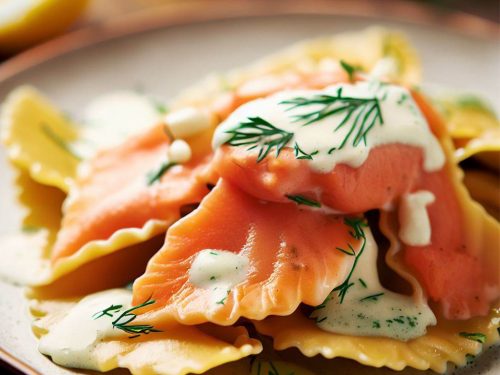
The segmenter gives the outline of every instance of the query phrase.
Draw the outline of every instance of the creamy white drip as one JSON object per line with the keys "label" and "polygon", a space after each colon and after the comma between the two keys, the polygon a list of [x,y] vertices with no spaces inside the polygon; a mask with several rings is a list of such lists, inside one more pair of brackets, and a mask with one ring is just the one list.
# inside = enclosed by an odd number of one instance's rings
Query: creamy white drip
{"label": "creamy white drip", "polygon": [[122,331],[113,328],[111,317],[105,316],[95,319],[95,314],[113,305],[122,305],[122,307],[113,314],[117,315],[131,307],[132,293],[125,289],[113,289],[90,295],[84,298],[68,312],[68,314],[52,327],[47,334],[41,337],[38,348],[41,353],[51,356],[52,360],[56,363],[66,367],[70,367],[95,370],[99,370],[96,357],[93,353],[99,343],[106,339],[122,337],[126,338],[127,334]]}
{"label": "creamy white drip", "polygon": [[436,317],[423,298],[408,296],[395,293],[384,288],[380,283],[376,264],[378,250],[377,245],[369,229],[365,227],[366,244],[364,251],[360,256],[358,262],[350,280],[353,284],[348,290],[342,303],[338,296],[338,292],[332,292],[331,297],[323,308],[318,309],[313,312],[312,317],[316,319],[320,328],[327,331],[348,335],[363,336],[380,336],[389,337],[404,341],[425,335],[427,326],[436,324]]}
{"label": "creamy white drip", "polygon": [[[228,141],[231,136],[227,131],[233,130],[252,117],[260,117],[280,129],[294,134],[293,138],[286,145],[292,148],[296,142],[303,151],[309,154],[319,151],[311,160],[306,160],[315,171],[326,173],[332,171],[336,164],[346,164],[352,167],[360,167],[366,160],[372,148],[382,145],[398,143],[422,148],[424,155],[424,169],[429,172],[441,169],[445,161],[445,157],[438,140],[431,131],[424,117],[407,89],[399,86],[372,81],[366,81],[353,84],[342,83],[322,90],[308,90],[284,91],[266,98],[258,99],[241,106],[228,117],[216,130],[213,140],[213,148],[219,147]],[[294,116],[321,109],[321,105],[314,105],[290,109],[290,105],[281,102],[299,97],[309,98],[319,95],[336,96],[340,88],[343,96],[357,98],[378,98],[384,124],[374,126],[367,137],[366,145],[362,142],[354,146],[351,140],[341,149],[328,153],[333,147],[338,147],[347,134],[350,128],[349,122],[340,129],[335,130],[345,116],[345,112],[332,115],[306,126],[297,120]]]}
{"label": "creamy white drip", "polygon": [[419,191],[417,192],[403,195],[400,203],[399,212],[399,221],[400,225],[399,234],[400,239],[407,245],[416,246],[421,246],[430,245],[432,232],[430,221],[427,210],[427,206],[435,201],[435,197],[430,191]]}
{"label": "creamy white drip", "polygon": [[228,294],[233,287],[246,279],[249,267],[249,260],[245,255],[223,250],[206,249],[199,252],[196,256],[189,271],[189,281],[194,285],[200,288],[206,289],[212,292],[212,301],[217,304],[223,304]]}

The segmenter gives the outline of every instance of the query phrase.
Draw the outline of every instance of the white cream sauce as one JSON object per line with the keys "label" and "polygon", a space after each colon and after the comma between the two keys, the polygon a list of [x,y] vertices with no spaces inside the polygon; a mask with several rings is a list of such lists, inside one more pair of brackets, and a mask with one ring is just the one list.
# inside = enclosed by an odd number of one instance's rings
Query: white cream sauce
{"label": "white cream sauce", "polygon": [[125,310],[131,307],[132,293],[125,289],[112,289],[87,296],[71,309],[66,316],[52,327],[46,335],[41,337],[38,348],[40,352],[51,357],[54,362],[62,366],[86,369],[98,370],[98,366],[95,360],[96,356],[93,352],[98,344],[106,339],[124,337],[129,337],[124,332],[113,328],[112,322],[114,318],[105,316],[95,319],[95,314],[113,305],[123,305],[120,309],[115,311],[113,316],[117,317]]}
{"label": "white cream sauce", "polygon": [[400,239],[406,244],[412,246],[425,246],[431,244],[431,237],[432,233],[430,221],[427,210],[427,206],[435,201],[435,197],[430,191],[420,191],[413,193],[409,193],[402,196],[399,209],[399,225],[400,223],[399,235]]}
{"label": "white cream sauce", "polygon": [[341,304],[337,291],[332,292],[330,297],[323,307],[315,310],[311,316],[316,319],[318,327],[324,330],[341,334],[360,336],[383,336],[405,341],[424,335],[427,326],[436,324],[436,317],[425,301],[415,297],[398,294],[384,288],[380,283],[376,264],[378,250],[377,245],[369,229],[365,227],[366,243],[364,251],[360,256],[356,267],[350,279],[353,284],[348,290]]}
{"label": "white cream sauce", "polygon": [[211,300],[216,304],[224,304],[226,298],[232,288],[246,279],[249,268],[249,258],[242,254],[236,254],[230,251],[222,250],[204,249],[197,254],[193,262],[189,271],[189,281],[197,287],[210,290],[212,295]]}
{"label": "white cream sauce", "polygon": [[[228,141],[232,136],[226,132],[238,128],[242,122],[247,122],[249,117],[260,117],[280,129],[294,134],[292,138],[286,145],[291,148],[297,143],[301,149],[308,154],[316,153],[311,160],[306,160],[315,171],[326,173],[332,171],[336,164],[346,164],[355,168],[361,166],[367,158],[371,149],[380,145],[396,143],[419,147],[424,151],[424,168],[427,172],[441,169],[445,161],[445,157],[438,140],[433,135],[425,119],[407,89],[399,86],[372,81],[366,81],[353,84],[342,83],[322,90],[308,90],[284,91],[266,98],[254,100],[240,107],[227,118],[216,130],[213,140],[213,148],[219,147]],[[384,124],[376,124],[367,135],[366,144],[361,142],[354,147],[351,137],[344,147],[328,153],[334,147],[338,147],[347,135],[354,122],[355,114],[350,118],[342,128],[335,130],[345,117],[345,112],[332,115],[306,126],[293,117],[324,108],[318,104],[290,109],[290,105],[280,103],[299,97],[311,98],[318,95],[337,96],[338,89],[342,89],[342,96],[369,99],[378,98]]]}

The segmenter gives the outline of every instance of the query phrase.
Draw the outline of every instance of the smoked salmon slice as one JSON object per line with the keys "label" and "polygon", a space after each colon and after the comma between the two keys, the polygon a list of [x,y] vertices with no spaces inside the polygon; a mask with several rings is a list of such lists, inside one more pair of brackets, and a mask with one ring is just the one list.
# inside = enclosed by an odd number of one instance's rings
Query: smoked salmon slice
{"label": "smoked salmon slice", "polygon": [[180,208],[184,205],[198,203],[208,192],[202,172],[211,158],[210,154],[198,157],[188,163],[172,167],[154,184],[148,184],[147,175],[159,167],[166,157],[169,141],[163,130],[162,126],[158,125],[116,147],[101,152],[82,167],[85,169],[78,175],[65,204],[62,225],[52,252],[52,261],[71,255],[90,241],[107,239],[119,229],[130,228],[141,228],[147,221],[152,219],[163,220],[169,223],[180,218]]}
{"label": "smoked salmon slice", "polygon": [[411,146],[396,144],[390,144],[374,148],[365,162],[361,167],[355,168],[342,164],[337,165],[331,173],[320,173],[312,171],[305,160],[296,159],[291,148],[283,149],[277,158],[269,157],[257,164],[257,153],[250,153],[244,148],[222,146],[216,153],[213,166],[221,176],[235,184],[243,190],[263,200],[278,202],[290,202],[287,196],[300,195],[320,202],[328,207],[346,214],[359,213],[384,207],[412,189],[419,180],[422,169],[423,155],[420,149]]}
{"label": "smoked salmon slice", "polygon": [[500,224],[486,213],[477,203],[473,202],[463,183],[463,174],[453,162],[453,150],[451,140],[444,132],[445,126],[438,114],[421,95],[416,94],[415,98],[426,119],[440,137],[442,146],[447,156],[447,163],[441,171],[432,173],[424,173],[416,189],[432,191],[436,201],[427,208],[432,230],[431,244],[427,246],[404,246],[404,261],[417,277],[433,301],[438,302],[445,317],[452,319],[467,319],[477,316],[486,316],[490,311],[492,303],[500,299]]}
{"label": "smoked salmon slice", "polygon": [[[209,321],[221,325],[231,325],[241,317],[260,320],[270,315],[289,315],[302,303],[315,306],[323,302],[334,287],[342,282],[354,258],[340,249],[358,250],[361,241],[354,240],[350,233],[352,228],[345,223],[343,218],[308,209],[304,209],[294,203],[279,203],[265,202],[245,193],[222,178],[196,210],[169,228],[164,246],[150,261],[145,274],[134,282],[134,304],[150,298],[157,302],[149,306],[155,310],[147,318],[164,322],[173,319],[184,324],[198,324]],[[190,281],[190,270],[197,256],[204,251],[212,251],[215,259],[220,250],[245,256],[249,264],[241,282],[223,292],[222,299],[214,298],[214,289],[210,287],[200,287]],[[218,272],[215,266],[214,275]]]}

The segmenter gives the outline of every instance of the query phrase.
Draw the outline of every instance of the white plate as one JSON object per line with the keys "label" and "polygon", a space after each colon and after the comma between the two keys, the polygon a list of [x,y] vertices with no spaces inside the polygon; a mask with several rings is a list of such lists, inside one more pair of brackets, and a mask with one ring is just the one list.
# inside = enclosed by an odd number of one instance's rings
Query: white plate
{"label": "white plate", "polygon": [[[109,91],[141,87],[146,92],[167,100],[187,86],[214,71],[222,71],[243,65],[301,39],[350,30],[356,30],[375,24],[381,24],[404,31],[418,50],[422,59],[426,81],[452,88],[481,93],[497,104],[500,91],[500,50],[497,39],[469,36],[437,26],[425,27],[414,23],[352,15],[340,15],[331,9],[307,9],[307,14],[279,15],[280,10],[275,9],[266,16],[228,18],[224,20],[182,23],[182,19],[169,18],[160,22],[155,18],[156,26],[164,25],[155,29],[90,45],[36,64],[4,80],[0,85],[0,101],[16,86],[27,83],[38,87],[62,108],[79,117],[81,108],[95,96]],[[0,282],[0,348],[36,371],[45,374],[67,374],[71,372],[54,365],[36,351],[36,342],[30,330],[30,323],[27,313],[27,303],[22,296],[21,289]],[[2,152],[0,156],[0,234],[15,230],[19,222],[20,214],[11,185],[12,176]],[[14,71],[53,54],[44,47],[17,60],[18,65],[11,63],[0,72]],[[499,349],[492,349],[480,362],[483,373],[493,374],[500,369]],[[91,31],[92,38],[83,38],[86,44],[101,32],[108,36],[114,33],[106,29]],[[68,46],[68,39],[64,43],[50,45],[55,50],[74,49],[75,45]],[[80,37],[69,39],[73,43],[82,43]],[[147,28],[147,20],[142,21],[143,28]],[[288,9],[282,13],[293,13]]]}

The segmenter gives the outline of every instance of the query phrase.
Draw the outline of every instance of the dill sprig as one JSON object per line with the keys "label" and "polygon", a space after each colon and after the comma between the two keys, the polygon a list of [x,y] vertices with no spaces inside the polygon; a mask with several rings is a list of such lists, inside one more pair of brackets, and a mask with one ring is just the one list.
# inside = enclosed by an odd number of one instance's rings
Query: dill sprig
{"label": "dill sprig", "polygon": [[[111,323],[113,327],[121,330],[129,334],[133,334],[128,338],[134,338],[139,336],[142,334],[148,334],[154,332],[161,332],[160,330],[156,329],[151,325],[137,325],[129,324],[136,319],[137,315],[132,312],[141,308],[155,303],[155,300],[148,299],[148,300],[136,306],[130,308],[121,313],[115,320]],[[107,308],[93,315],[93,318],[96,319],[100,318],[104,316],[114,317],[115,313],[119,312],[119,310],[123,308],[123,305],[112,305]]]}
{"label": "dill sprig", "polygon": [[304,197],[300,195],[285,195],[285,197],[291,200],[300,205],[305,205],[313,207],[319,208],[321,207],[321,203],[318,202]]}
{"label": "dill sprig", "polygon": [[81,162],[82,158],[82,157],[76,153],[76,151],[69,145],[67,141],[60,137],[51,127],[44,123],[41,124],[41,129],[44,134],[55,144],[75,159]]}
{"label": "dill sprig", "polygon": [[354,218],[344,217],[344,223],[352,229],[348,232],[355,240],[362,240],[362,244],[358,252],[356,254],[352,245],[348,244],[354,254],[349,253],[345,250],[338,248],[337,249],[342,251],[349,255],[355,256],[355,258],[351,269],[343,283],[336,287],[332,291],[322,304],[318,305],[315,309],[316,310],[324,308],[329,300],[331,299],[334,292],[338,292],[340,303],[342,303],[348,291],[354,284],[351,279],[360,257],[363,253],[366,245],[366,236],[363,227],[367,227],[368,225],[363,217],[352,217]]}
{"label": "dill sprig", "polygon": [[348,217],[344,219],[344,223],[352,228],[349,232],[352,237],[357,240],[362,240],[362,244],[360,249],[356,255],[351,270],[342,284],[333,289],[333,293],[334,292],[338,291],[338,295],[340,299],[340,303],[342,303],[349,289],[354,283],[350,280],[355,269],[358,261],[360,257],[363,253],[366,245],[366,237],[363,228],[368,226],[364,219],[360,217],[348,218]]}
{"label": "dill sprig", "polygon": [[343,60],[340,60],[340,64],[341,66],[348,75],[349,79],[352,82],[354,80],[354,76],[355,72],[363,70],[360,68],[362,67],[352,65],[348,63]]}
{"label": "dill sprig", "polygon": [[383,292],[375,294],[371,295],[370,295],[360,299],[360,302],[367,301],[378,301],[378,298],[385,294]]}
{"label": "dill sprig", "polygon": [[343,148],[352,137],[352,146],[358,146],[362,141],[366,146],[368,133],[378,124],[382,125],[384,122],[378,98],[359,98],[342,96],[342,87],[337,90],[337,96],[327,95],[317,95],[310,97],[298,97],[288,100],[283,101],[279,104],[289,105],[287,111],[298,108],[313,106],[319,106],[321,108],[293,116],[296,122],[302,122],[306,126],[336,114],[343,114],[344,117],[334,130],[335,132],[343,128],[346,124],[350,124],[350,128],[344,138],[338,146],[330,148],[329,153]]}
{"label": "dill sprig", "polygon": [[226,132],[231,135],[230,139],[224,143],[234,146],[249,146],[248,150],[259,148],[257,162],[262,161],[274,148],[276,151],[276,157],[292,138],[294,134],[278,128],[268,122],[260,117],[249,117],[247,122],[242,122],[238,128]]}
{"label": "dill sprig", "polygon": [[313,160],[313,156],[319,153],[319,151],[317,150],[311,153],[308,153],[302,150],[296,141],[293,148],[294,150],[294,154],[296,159],[304,159]]}
{"label": "dill sprig", "polygon": [[151,171],[147,173],[146,178],[148,186],[152,185],[156,182],[160,180],[163,175],[172,167],[176,165],[176,163],[171,162],[167,161],[162,162],[160,166],[158,168]]}
{"label": "dill sprig", "polygon": [[93,315],[94,320],[99,318],[103,316],[106,316],[113,317],[113,314],[120,310],[123,306],[124,305],[111,305],[105,309]]}
{"label": "dill sprig", "polygon": [[225,296],[218,301],[217,300],[216,304],[223,305],[224,305],[230,293],[230,290],[227,290],[226,296]]}
{"label": "dill sprig", "polygon": [[482,333],[476,333],[460,332],[459,335],[460,336],[470,340],[472,340],[480,343],[483,344],[486,342],[486,335]]}
{"label": "dill sprig", "polygon": [[355,255],[355,251],[352,245],[353,244],[348,244],[348,246],[349,250],[340,247],[336,247],[336,250],[340,251],[350,256],[354,256]]}

